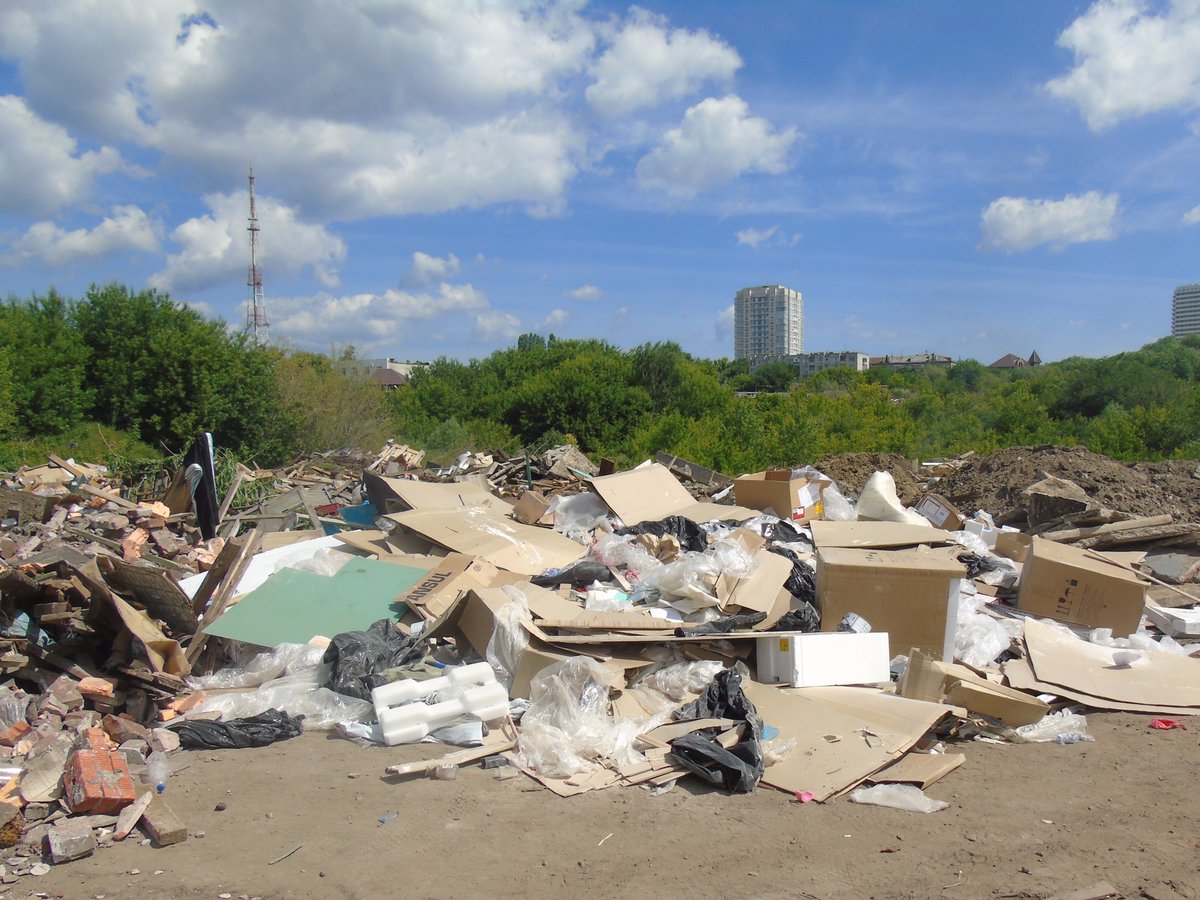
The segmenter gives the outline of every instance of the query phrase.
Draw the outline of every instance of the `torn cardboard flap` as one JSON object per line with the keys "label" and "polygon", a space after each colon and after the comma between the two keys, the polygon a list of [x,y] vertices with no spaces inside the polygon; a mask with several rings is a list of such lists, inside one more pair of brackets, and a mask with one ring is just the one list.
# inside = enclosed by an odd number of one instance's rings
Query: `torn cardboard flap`
{"label": "torn cardboard flap", "polygon": [[932,702],[942,702],[964,708],[969,712],[994,718],[1011,727],[1017,727],[1039,721],[1050,710],[1047,703],[1024,692],[989,681],[965,666],[937,660],[915,648],[909,655],[909,662],[898,686],[898,693],[904,697]]}
{"label": "torn cardboard flap", "polygon": [[814,543],[817,548],[891,548],[912,547],[923,544],[938,545],[953,543],[948,533],[931,525],[915,525],[906,523],[863,521],[833,521],[820,520],[810,523]]}
{"label": "torn cardboard flap", "polygon": [[381,476],[365,471],[364,482],[368,498],[381,514],[414,509],[444,510],[480,507],[506,512],[508,507],[501,499],[474,484],[461,482],[439,483]]}
{"label": "torn cardboard flap", "polygon": [[480,557],[498,568],[531,577],[552,568],[567,566],[582,557],[586,551],[583,546],[558,533],[504,518],[486,509],[472,508],[453,510],[411,510],[386,516],[409,532],[452,551]]}
{"label": "torn cardboard flap", "polygon": [[645,521],[658,521],[672,515],[678,515],[699,523],[720,519],[746,520],[758,515],[758,511],[741,507],[695,501],[670,470],[657,463],[631,470],[591,479],[589,485],[626,526],[633,526]]}

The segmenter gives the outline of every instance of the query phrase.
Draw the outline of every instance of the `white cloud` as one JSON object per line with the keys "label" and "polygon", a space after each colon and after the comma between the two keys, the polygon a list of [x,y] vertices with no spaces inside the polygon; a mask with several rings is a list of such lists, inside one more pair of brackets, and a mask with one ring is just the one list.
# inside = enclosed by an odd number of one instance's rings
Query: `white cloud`
{"label": "white cloud", "polygon": [[106,145],[98,150],[79,153],[76,140],[61,126],[44,120],[34,113],[21,97],[0,96],[0,187],[0,211],[30,215],[41,215],[87,200],[95,176],[118,169],[121,165],[120,154]]}
{"label": "white cloud", "polygon": [[442,283],[434,292],[412,292],[400,290],[339,296],[323,294],[312,297],[269,299],[272,335],[308,349],[326,350],[332,343],[354,343],[356,347],[386,353],[410,337],[409,330],[416,323],[444,322],[448,327],[462,329],[465,322],[474,323],[476,315],[489,313],[490,306],[486,296],[469,284],[455,285]]}
{"label": "white cloud", "polygon": [[502,338],[514,338],[520,333],[520,320],[514,315],[498,310],[493,309],[478,314],[475,318],[475,325],[472,331],[472,337],[479,342],[493,341]]}
{"label": "white cloud", "polygon": [[[151,286],[171,291],[189,291],[226,283],[245,278],[249,252],[246,222],[248,211],[246,194],[230,193],[209,195],[203,198],[211,213],[184,221],[172,232],[171,239],[183,249],[168,257],[165,268],[151,277]],[[298,221],[295,210],[270,197],[256,195],[256,209],[260,225],[259,260],[265,282],[269,284],[272,273],[294,275],[308,267],[325,287],[336,287],[338,280],[336,265],[346,257],[346,247],[342,240],[321,226]]]}
{"label": "white cloud", "polygon": [[715,323],[715,333],[717,339],[726,339],[732,336],[734,332],[735,318],[735,304],[730,304],[718,313]]}
{"label": "white cloud", "polygon": [[759,230],[751,228],[742,230],[737,232],[736,236],[738,244],[755,248],[769,240],[779,232],[779,225],[773,225],[766,229]]}
{"label": "white cloud", "polygon": [[985,250],[1018,251],[1045,244],[1061,249],[1071,244],[1112,239],[1115,235],[1115,226],[1118,210],[1118,195],[1091,191],[1080,196],[1070,195],[1058,201],[1012,197],[1003,197],[992,202],[982,214],[980,247]]}
{"label": "white cloud", "polygon": [[1146,0],[1098,0],[1060,35],[1058,44],[1074,53],[1075,63],[1070,72],[1047,83],[1050,94],[1077,104],[1091,129],[1099,131],[1122,120],[1166,109],[1189,109],[1200,106],[1200,4],[1193,0],[1170,0],[1162,14],[1155,14]]}
{"label": "white cloud", "polygon": [[600,299],[604,296],[603,290],[598,286],[591,284],[586,284],[577,288],[564,292],[564,295],[581,301],[592,301]]}
{"label": "white cloud", "polygon": [[9,0],[0,7],[0,55],[15,63],[32,108],[74,133],[131,142],[193,169],[193,176],[213,188],[228,184],[228,172],[243,170],[248,161],[286,187],[274,192],[311,218],[426,213],[504,203],[525,204],[535,214],[557,214],[584,145],[563,105],[563,96],[594,58],[597,24],[580,16],[581,3],[497,3],[481,0],[312,1],[289,8],[282,28],[276,6],[233,0],[208,0],[199,18],[190,0],[96,4],[90,0]]}
{"label": "white cloud", "polygon": [[3,257],[4,263],[12,265],[33,261],[50,266],[68,265],[80,259],[100,257],[112,253],[127,251],[154,253],[159,250],[158,227],[138,206],[114,206],[112,213],[93,229],[84,228],[68,231],[49,221],[36,223],[8,248]]}
{"label": "white cloud", "polygon": [[421,251],[415,251],[413,255],[413,269],[411,275],[412,280],[419,284],[426,284],[436,281],[441,281],[456,274],[459,270],[460,264],[458,257],[451,253],[445,258],[434,257]]}
{"label": "white cloud", "polygon": [[742,62],[735,50],[704,31],[668,30],[666,19],[635,7],[630,18],[594,66],[596,80],[586,90],[585,97],[597,111],[607,117],[621,116],[671,100],[678,100],[696,91],[707,82],[728,83]]}
{"label": "white cloud", "polygon": [[708,98],[687,110],[679,127],[666,131],[659,145],[637,163],[637,182],[644,189],[662,191],[672,196],[686,198],[748,172],[780,174],[788,168],[787,155],[798,134],[793,127],[777,132],[766,119],[748,116],[748,105],[739,97],[732,95],[722,99]]}
{"label": "white cloud", "polygon": [[1183,224],[1190,225],[1200,224],[1200,205],[1197,205],[1185,214],[1182,220]]}

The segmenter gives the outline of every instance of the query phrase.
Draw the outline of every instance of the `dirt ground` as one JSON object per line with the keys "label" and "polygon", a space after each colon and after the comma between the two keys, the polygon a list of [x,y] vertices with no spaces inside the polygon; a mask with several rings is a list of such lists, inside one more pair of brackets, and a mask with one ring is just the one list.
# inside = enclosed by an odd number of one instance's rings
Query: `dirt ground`
{"label": "dirt ground", "polygon": [[746,796],[727,796],[686,780],[658,798],[639,788],[614,788],[569,799],[558,798],[523,776],[500,782],[478,767],[462,770],[455,781],[385,779],[385,766],[442,752],[433,746],[379,749],[314,732],[264,749],[181,754],[190,765],[170,779],[166,797],[193,833],[186,842],[159,850],[131,839],[39,877],[27,877],[0,896],[89,898],[346,897],[601,897],[696,896],[782,898],[1046,898],[1108,882],[1126,898],[1200,898],[1200,817],[1193,790],[1200,757],[1199,722],[1186,731],[1152,731],[1149,716],[1092,713],[1088,721],[1095,743],[1023,745],[961,744],[968,762],[926,791],[951,807],[929,815],[855,805],[845,800],[803,805],[767,788]]}

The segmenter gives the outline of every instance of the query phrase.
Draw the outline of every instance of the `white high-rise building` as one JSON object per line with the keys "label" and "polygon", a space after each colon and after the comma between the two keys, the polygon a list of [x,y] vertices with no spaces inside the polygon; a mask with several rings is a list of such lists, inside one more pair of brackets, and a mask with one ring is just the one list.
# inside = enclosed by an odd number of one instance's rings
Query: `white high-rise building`
{"label": "white high-rise building", "polygon": [[803,353],[803,304],[801,292],[780,285],[765,285],[741,289],[735,294],[734,359],[760,359],[764,357],[781,357]]}
{"label": "white high-rise building", "polygon": [[1200,284],[1190,284],[1177,287],[1173,293],[1172,314],[1172,336],[1178,337],[1189,334],[1200,334]]}

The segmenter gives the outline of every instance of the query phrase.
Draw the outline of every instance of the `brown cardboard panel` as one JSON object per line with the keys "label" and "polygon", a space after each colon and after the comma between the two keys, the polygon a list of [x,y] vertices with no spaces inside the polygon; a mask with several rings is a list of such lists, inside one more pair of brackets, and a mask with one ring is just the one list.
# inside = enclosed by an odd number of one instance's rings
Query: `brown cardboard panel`
{"label": "brown cardboard panel", "polygon": [[723,611],[728,611],[735,606],[747,611],[771,613],[776,604],[776,599],[791,573],[792,565],[790,560],[779,554],[761,548],[753,555],[757,564],[752,574],[742,579],[729,578],[723,574],[717,578],[716,595],[721,601],[718,607]]}
{"label": "brown cardboard panel", "polygon": [[1029,694],[988,680],[965,666],[936,660],[915,649],[909,656],[909,663],[897,690],[901,696],[933,702],[943,702],[966,709],[970,712],[995,718],[1013,728],[1039,721],[1049,710],[1048,704]]}
{"label": "brown cardboard panel", "polygon": [[1196,707],[1124,703],[1090,695],[1079,691],[1038,681],[1026,659],[1006,661],[1002,666],[1005,678],[1010,686],[1026,691],[1053,695],[1068,700],[1081,703],[1096,709],[1169,715],[1193,715],[1197,713]]}
{"label": "brown cardboard panel", "polygon": [[1124,637],[1137,630],[1144,609],[1145,587],[1131,572],[1097,559],[1078,548],[1034,537],[1023,564],[1017,596],[1017,608],[1037,615],[1086,626],[1111,628],[1115,637]]}
{"label": "brown cardboard panel", "polygon": [[[892,656],[907,654],[914,646],[939,659],[953,659],[954,633],[956,627],[959,580],[965,576],[965,568],[945,554],[931,551],[836,548],[821,548],[817,555],[816,587],[822,615],[822,631],[833,631],[846,614],[853,612],[866,619],[873,631],[888,632]],[[931,527],[927,530],[937,534],[946,533]]]}
{"label": "brown cardboard panel", "polygon": [[869,689],[853,688],[824,688],[784,689],[743,681],[744,690],[765,723],[780,730],[781,737],[796,739],[798,745],[781,761],[766,769],[762,784],[791,793],[807,789],[819,802],[857,785],[904,753],[949,712],[948,707],[901,698]]}
{"label": "brown cardboard panel", "polygon": [[809,481],[805,478],[792,478],[790,469],[764,471],[739,477],[734,482],[734,492],[736,503],[750,508],[763,511],[770,509],[779,517],[797,524],[804,524],[823,516],[823,492],[831,482],[824,480]]}
{"label": "brown cardboard panel", "polygon": [[396,552],[395,548],[388,543],[385,533],[378,530],[357,530],[340,532],[334,535],[338,540],[360,551],[371,554],[377,554],[381,557]]}
{"label": "brown cardboard panel", "polygon": [[1200,667],[1194,659],[1158,652],[1144,652],[1128,667],[1114,666],[1114,649],[1088,643],[1050,624],[1028,619],[1024,622],[1024,636],[1031,668],[1038,681],[1123,703],[1200,708]]}
{"label": "brown cardboard panel", "polygon": [[874,784],[889,783],[914,783],[923,789],[938,781],[960,766],[966,759],[965,754],[934,754],[910,752],[906,754],[898,761],[871,776],[868,780]]}
{"label": "brown cardboard panel", "polygon": [[922,544],[946,544],[952,542],[947,532],[930,525],[914,525],[902,523],[861,521],[836,521],[818,520],[810,524],[816,548],[889,548],[910,547]]}
{"label": "brown cardboard panel", "polygon": [[640,468],[591,479],[589,485],[628,527],[647,520],[656,521],[671,515],[680,515],[697,522],[706,522],[715,519],[732,519],[740,521],[756,516],[759,511],[733,506],[696,502],[669,469],[657,463]]}
{"label": "brown cardboard panel", "polygon": [[471,483],[436,483],[405,479],[391,478],[366,473],[365,480],[369,488],[373,488],[389,501],[383,504],[375,502],[376,507],[382,512],[391,512],[403,509],[438,509],[445,510],[480,506],[506,512],[509,508],[501,499]]}
{"label": "brown cardboard panel", "polygon": [[512,517],[523,524],[532,525],[538,524],[546,513],[550,502],[540,491],[532,490],[527,490],[521,496],[512,509]]}
{"label": "brown cardboard panel", "polygon": [[424,577],[397,599],[420,611],[424,618],[436,618],[441,616],[459,596],[470,590],[488,587],[498,570],[485,560],[457,553],[452,553],[442,558],[436,558]]}
{"label": "brown cardboard panel", "polygon": [[550,568],[567,566],[585,554],[585,548],[559,533],[506,519],[484,509],[412,510],[386,516],[408,531],[450,550],[483,558],[498,568],[528,576],[536,575]]}

